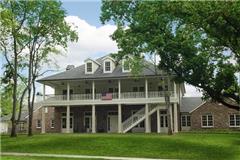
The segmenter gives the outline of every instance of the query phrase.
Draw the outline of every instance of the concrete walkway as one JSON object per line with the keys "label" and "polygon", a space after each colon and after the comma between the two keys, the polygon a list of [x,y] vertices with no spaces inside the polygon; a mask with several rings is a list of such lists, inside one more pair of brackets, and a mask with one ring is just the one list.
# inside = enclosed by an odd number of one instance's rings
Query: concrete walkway
{"label": "concrete walkway", "polygon": [[24,156],[41,157],[53,157],[57,158],[55,157],[62,158],[75,158],[82,159],[80,158],[89,159],[97,159],[114,160],[170,160],[168,159],[162,159],[146,158],[129,157],[119,157],[103,156],[96,156],[80,155],[73,155],[57,154],[47,154],[31,153],[24,153],[8,152],[2,152],[1,155],[10,156]]}

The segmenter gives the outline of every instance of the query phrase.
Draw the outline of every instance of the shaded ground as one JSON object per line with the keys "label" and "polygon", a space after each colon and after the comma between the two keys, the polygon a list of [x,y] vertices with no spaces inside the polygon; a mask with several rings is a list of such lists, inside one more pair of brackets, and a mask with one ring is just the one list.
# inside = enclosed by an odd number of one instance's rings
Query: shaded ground
{"label": "shaded ground", "polygon": [[30,138],[24,135],[19,136],[16,138],[10,138],[7,136],[2,136],[2,152],[15,152],[38,153],[68,154],[94,155],[97,156],[117,156],[138,157],[159,158],[192,159],[203,159],[207,160],[240,159],[240,133],[181,133],[173,136],[153,134],[80,134],[55,134],[35,135]]}

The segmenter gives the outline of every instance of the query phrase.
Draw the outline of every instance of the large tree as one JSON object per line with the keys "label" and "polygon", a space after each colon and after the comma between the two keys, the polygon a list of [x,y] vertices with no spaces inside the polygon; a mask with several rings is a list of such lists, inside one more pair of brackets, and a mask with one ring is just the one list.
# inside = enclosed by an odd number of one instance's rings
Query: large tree
{"label": "large tree", "polygon": [[113,21],[118,27],[112,36],[113,40],[116,40],[120,49],[117,55],[120,59],[127,55],[139,56],[145,54],[158,54],[160,58],[159,67],[170,73],[174,73],[176,77],[174,81],[181,82],[186,82],[201,89],[205,96],[222,103],[231,107],[238,107],[234,102],[239,102],[239,85],[237,82],[236,73],[239,72],[240,52],[240,1],[222,2],[213,1],[207,2],[183,2],[157,1],[153,2],[141,1],[103,1],[101,19],[103,23]]}
{"label": "large tree", "polygon": [[27,73],[27,90],[28,100],[29,122],[28,135],[32,136],[32,118],[35,95],[35,79],[43,73],[44,67],[50,60],[49,55],[59,53],[60,48],[66,49],[68,41],[72,41],[77,40],[77,34],[65,21],[66,12],[62,7],[60,1],[45,1],[41,0],[31,1],[21,1],[5,0],[0,3],[1,7],[1,18],[0,22],[3,27],[1,30],[2,35],[0,40],[2,45],[1,49],[3,50],[7,61],[12,67],[13,74],[12,78],[14,81],[13,88],[13,103],[12,122],[13,126],[12,132],[12,136],[16,136],[15,128],[16,122],[15,118],[16,106],[16,96],[15,96],[17,81],[19,62],[26,64],[25,70]]}

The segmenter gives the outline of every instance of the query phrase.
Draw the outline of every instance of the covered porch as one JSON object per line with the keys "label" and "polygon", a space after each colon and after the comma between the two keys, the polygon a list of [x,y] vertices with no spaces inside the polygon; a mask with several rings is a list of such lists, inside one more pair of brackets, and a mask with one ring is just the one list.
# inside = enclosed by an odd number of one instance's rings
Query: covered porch
{"label": "covered porch", "polygon": [[[97,105],[75,106],[61,106],[55,107],[54,118],[55,124],[55,128],[56,132],[63,133],[115,133],[138,132],[149,133],[153,132],[162,133],[167,132],[167,126],[168,128],[167,119],[167,112],[165,106],[158,107],[151,105],[146,104],[136,105],[116,104],[114,105]],[[174,105],[171,105],[172,111],[170,115],[172,116],[172,125],[177,133],[176,124],[177,126],[177,118],[173,118],[177,110],[174,109]],[[45,127],[42,125],[42,133],[46,133]],[[45,118],[43,113],[42,118],[44,123]]]}

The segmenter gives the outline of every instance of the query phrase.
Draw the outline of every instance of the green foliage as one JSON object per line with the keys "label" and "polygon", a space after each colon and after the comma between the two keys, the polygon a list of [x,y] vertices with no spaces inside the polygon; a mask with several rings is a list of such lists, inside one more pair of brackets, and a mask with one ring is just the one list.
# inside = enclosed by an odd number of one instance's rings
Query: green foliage
{"label": "green foliage", "polygon": [[[157,1],[153,2],[145,1],[104,1],[102,7],[102,12],[101,19],[103,23],[110,21],[114,21],[118,27],[112,37],[117,43],[120,50],[118,54],[119,58],[129,55],[155,54],[159,55],[160,59],[159,68],[176,75],[175,81],[180,82],[186,82],[200,88],[209,96],[214,100],[223,102],[223,97],[230,97],[239,102],[239,98],[235,95],[239,90],[235,73],[239,72],[240,57],[240,52],[239,48],[240,44],[240,1],[222,2],[213,1],[209,2],[183,2]],[[239,63],[232,63],[233,59]]]}
{"label": "green foliage", "polygon": [[[35,94],[35,80],[45,72],[47,65],[52,64],[51,61],[50,55],[59,54],[61,49],[66,49],[69,41],[76,41],[78,38],[76,33],[72,27],[67,24],[65,20],[66,12],[62,7],[62,3],[56,0],[48,1],[41,0],[29,1],[4,0],[0,2],[0,53],[4,55],[6,62],[10,67],[10,72],[5,72],[5,76],[4,81],[9,82],[13,81],[12,94],[12,119],[11,117],[12,127],[11,136],[16,136],[15,128],[16,124],[15,118],[17,107],[18,99],[16,95],[19,86],[18,79],[19,75],[21,78],[21,73],[27,73],[28,105],[30,115],[32,115],[33,109],[32,110]],[[31,116],[29,118],[29,135],[31,135]],[[26,90],[24,88],[23,96]],[[25,81],[23,77],[21,81]]]}

